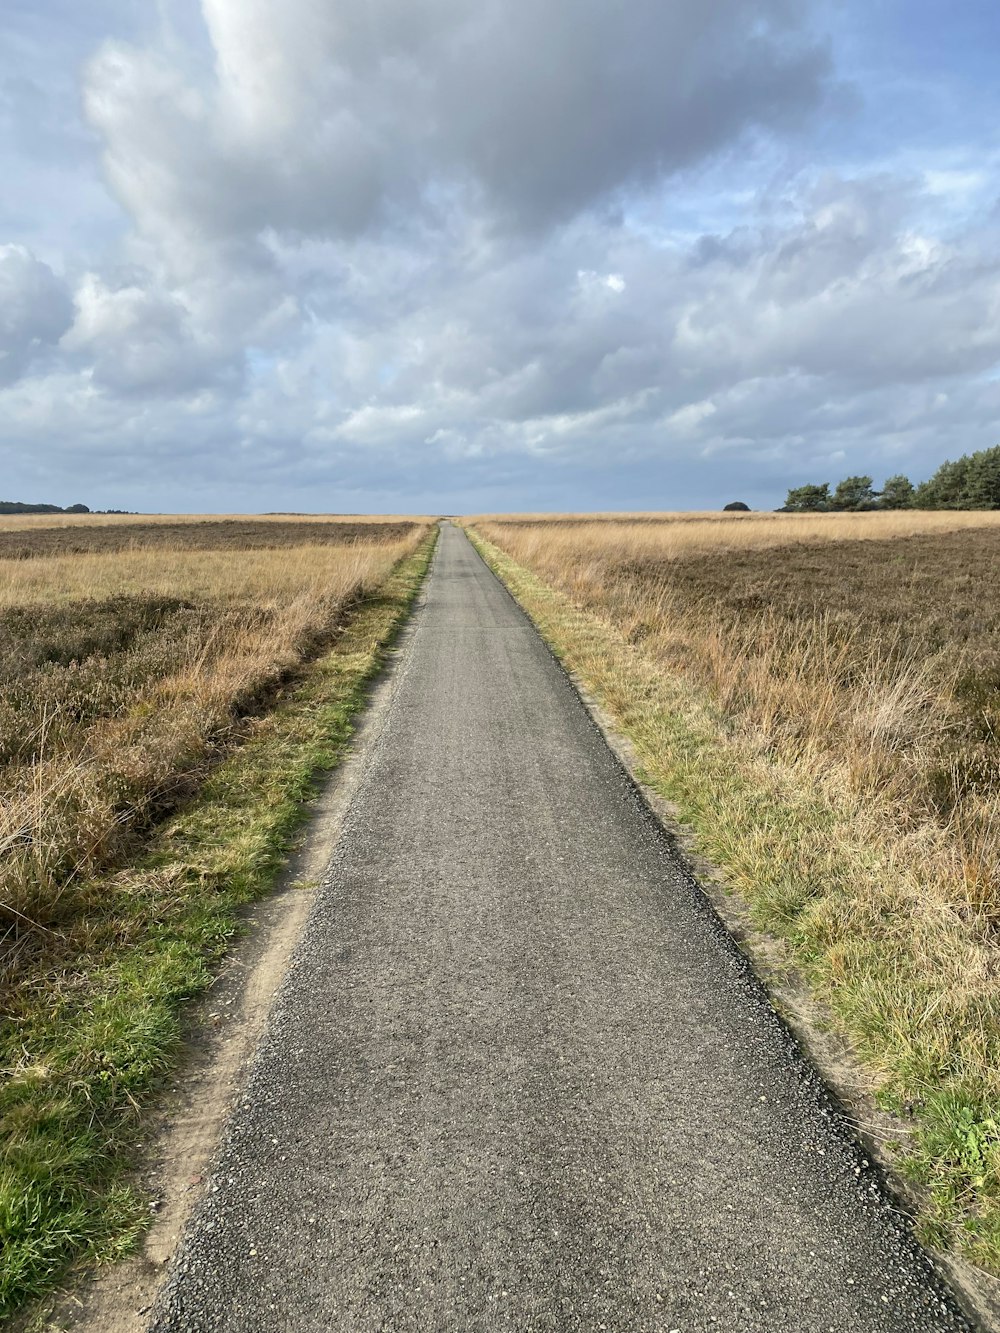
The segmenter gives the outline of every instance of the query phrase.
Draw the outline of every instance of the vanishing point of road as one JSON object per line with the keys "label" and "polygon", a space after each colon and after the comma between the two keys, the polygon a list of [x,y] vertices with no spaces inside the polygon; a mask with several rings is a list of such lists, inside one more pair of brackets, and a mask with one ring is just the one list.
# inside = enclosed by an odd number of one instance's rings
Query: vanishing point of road
{"label": "vanishing point of road", "polygon": [[631,1333],[889,1333],[968,1328],[734,945],[683,868],[538,634],[459,529],[445,523],[425,593],[396,669],[386,719],[370,750],[334,855],[200,1205],[151,1320],[155,1333],[526,1333],[537,1330]]}

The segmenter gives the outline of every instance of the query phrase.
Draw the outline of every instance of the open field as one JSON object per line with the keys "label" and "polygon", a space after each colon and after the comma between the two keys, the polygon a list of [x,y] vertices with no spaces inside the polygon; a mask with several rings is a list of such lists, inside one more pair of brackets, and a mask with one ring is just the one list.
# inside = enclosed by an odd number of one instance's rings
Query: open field
{"label": "open field", "polygon": [[427,524],[434,520],[429,516],[401,515],[360,515],[274,513],[247,515],[233,514],[142,514],[70,513],[0,514],[0,531],[17,531],[39,529],[83,528],[113,526],[135,526],[237,523],[242,524],[282,524],[286,523],[327,525],[337,523],[383,526],[388,523]]}
{"label": "open field", "polygon": [[490,556],[563,656],[603,698],[638,747],[644,767],[752,908],[757,922],[782,938],[863,1059],[884,1102],[916,1121],[908,1168],[926,1188],[925,1225],[932,1240],[953,1242],[994,1271],[1000,1270],[1000,896],[1000,538],[994,514],[911,513],[659,521],[497,518],[473,520]]}
{"label": "open field", "polygon": [[[426,523],[320,525],[320,539],[259,549],[259,523],[247,524],[247,550],[227,525],[223,550],[187,538],[165,545],[158,535],[122,550],[0,559],[0,1001],[5,1021],[0,1057],[6,1077],[0,1100],[0,1252],[0,1312],[46,1281],[81,1247],[120,1244],[138,1225],[127,1189],[115,1183],[119,1149],[134,1131],[130,1117],[176,1045],[178,1004],[208,981],[206,965],[233,931],[238,904],[264,890],[279,865],[315,773],[336,762],[365,678],[411,597],[429,554]],[[148,538],[154,529],[132,526],[130,533]]]}
{"label": "open field", "polygon": [[594,542],[601,551],[610,543],[618,554],[626,550],[663,556],[687,549],[745,548],[819,541],[881,540],[910,535],[1000,527],[1000,513],[993,511],[922,511],[914,509],[890,512],[789,514],[774,512],[711,512],[547,515],[541,514],[481,515],[461,520],[479,526],[499,524],[507,531],[542,524],[546,532],[574,531],[579,550]]}
{"label": "open field", "polygon": [[379,523],[344,521],[319,522],[242,520],[142,523],[100,523],[96,518],[86,525],[33,527],[16,530],[0,529],[0,561],[48,556],[111,553],[132,550],[219,550],[244,551],[314,545],[347,545],[371,542],[376,531],[380,542],[403,538],[413,531],[413,524],[405,521]]}
{"label": "open field", "polygon": [[[27,562],[0,558],[0,848],[0,911],[7,928],[0,956],[0,983],[38,948],[51,953],[51,932],[60,926],[61,947],[72,953],[73,884],[119,861],[156,816],[189,789],[213,754],[240,735],[240,717],[259,708],[273,688],[302,662],[334,639],[350,606],[377,587],[425,529],[391,524],[385,530],[368,524],[369,541],[359,542],[353,525],[349,543],[238,552],[236,533],[227,531],[228,550],[204,552],[198,544],[133,546],[117,554],[39,556]],[[255,542],[259,524],[249,524],[248,541]]]}
{"label": "open field", "polygon": [[479,521],[477,530],[580,602],[608,617],[651,656],[696,678],[758,741],[830,769],[862,796],[890,797],[906,826],[930,817],[947,828],[963,851],[962,865],[978,878],[994,869],[981,845],[991,837],[1000,798],[1000,760],[994,743],[1000,723],[1000,524],[994,514],[950,529],[933,515],[852,515],[695,525],[684,523]]}

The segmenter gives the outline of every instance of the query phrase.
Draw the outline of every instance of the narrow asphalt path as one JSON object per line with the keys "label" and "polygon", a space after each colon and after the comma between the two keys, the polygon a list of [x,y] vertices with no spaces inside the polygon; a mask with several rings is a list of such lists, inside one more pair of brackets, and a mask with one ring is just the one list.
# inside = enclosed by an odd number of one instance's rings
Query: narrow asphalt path
{"label": "narrow asphalt path", "polygon": [[533,628],[458,529],[445,524],[423,607],[401,662],[391,708],[349,812],[345,829],[230,1129],[211,1185],[151,1319],[156,1332],[491,1333],[562,1330],[878,1333],[967,1328],[737,952],[683,869]]}

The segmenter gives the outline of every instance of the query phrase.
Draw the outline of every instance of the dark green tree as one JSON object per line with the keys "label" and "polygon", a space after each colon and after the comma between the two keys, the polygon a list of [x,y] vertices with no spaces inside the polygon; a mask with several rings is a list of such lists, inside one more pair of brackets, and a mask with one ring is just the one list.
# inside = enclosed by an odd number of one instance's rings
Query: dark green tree
{"label": "dark green tree", "polygon": [[915,489],[907,477],[901,474],[897,474],[887,479],[882,489],[880,503],[882,508],[894,510],[912,507],[914,500]]}
{"label": "dark green tree", "polygon": [[973,453],[969,460],[969,466],[962,495],[962,509],[1000,509],[1000,447]]}
{"label": "dark green tree", "polygon": [[831,499],[831,508],[840,511],[854,511],[874,508],[876,500],[873,484],[873,479],[869,476],[850,476],[839,482]]}
{"label": "dark green tree", "polygon": [[935,474],[917,488],[914,499],[915,505],[920,508],[931,509],[960,509],[965,507],[963,502],[970,469],[971,459],[966,455],[954,461],[947,461],[941,465]]}
{"label": "dark green tree", "polygon": [[789,489],[784,508],[787,512],[807,512],[826,511],[830,506],[829,483],[824,483],[820,485],[811,484]]}

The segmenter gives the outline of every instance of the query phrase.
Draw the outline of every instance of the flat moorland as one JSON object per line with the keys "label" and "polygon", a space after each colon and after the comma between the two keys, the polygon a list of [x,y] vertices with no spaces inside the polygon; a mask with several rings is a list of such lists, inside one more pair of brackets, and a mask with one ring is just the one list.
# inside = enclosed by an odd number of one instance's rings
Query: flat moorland
{"label": "flat moorland", "polygon": [[[27,957],[73,951],[74,885],[126,857],[153,820],[192,787],[211,758],[240,735],[242,718],[265,705],[270,691],[335,637],[352,605],[375,589],[423,530],[394,524],[351,529],[347,541],[257,549],[259,525],[250,522],[246,549],[239,547],[239,525],[199,525],[183,529],[181,545],[161,542],[158,532],[175,533],[173,526],[126,529],[132,538],[123,551],[4,559],[0,540],[0,882],[0,920],[6,928],[0,948],[0,983],[18,979]],[[197,535],[225,526],[226,547],[203,546]]]}
{"label": "flat moorland", "polygon": [[[653,523],[495,520],[478,523],[481,532],[588,606],[603,613],[649,654],[699,679],[731,716],[788,755],[826,755],[841,776],[846,762],[853,788],[891,793],[916,818],[931,816],[948,824],[973,858],[969,835],[992,828],[993,798],[1000,798],[1000,756],[995,745],[1000,713],[1000,525],[989,515],[861,515],[728,521],[713,527]],[[780,540],[799,529],[798,541]]]}
{"label": "flat moorland", "polygon": [[1000,526],[1000,515],[992,511],[923,510],[909,509],[896,511],[792,513],[773,512],[717,512],[481,515],[464,521],[480,526],[498,524],[505,530],[531,529],[542,523],[549,535],[575,530],[575,540],[583,546],[591,542],[615,548],[616,552],[629,548],[661,555],[675,553],[684,548],[713,549],[795,544],[799,542],[890,539],[902,536]]}
{"label": "flat moorland", "polygon": [[[239,906],[267,889],[283,858],[316,774],[337,761],[365,680],[416,587],[429,555],[430,529],[417,521],[312,526],[249,524],[127,525],[128,544],[117,550],[99,526],[85,532],[96,544],[81,553],[68,550],[44,528],[15,536],[33,549],[6,551],[0,534],[0,1114],[0,1316],[52,1282],[75,1255],[114,1253],[137,1236],[149,1207],[121,1181],[146,1099],[178,1046],[180,1005],[210,981],[209,966],[236,927]],[[262,546],[261,528],[278,536]]]}
{"label": "flat moorland", "polygon": [[906,1169],[926,1188],[923,1217],[929,1238],[957,1244],[980,1263],[1000,1270],[1000,887],[1000,525],[995,514],[882,514],[708,518],[701,521],[490,518],[472,521],[484,549],[564,657],[602,697],[636,743],[644,767],[769,932],[781,936],[861,1057],[882,1100],[915,1123]]}
{"label": "flat moorland", "polygon": [[362,542],[399,540],[412,531],[412,524],[404,521],[378,523],[349,521],[203,520],[197,522],[117,523],[102,522],[93,516],[88,524],[0,528],[0,561],[63,554],[106,553],[126,551],[131,548],[183,550],[245,550],[281,548],[308,545],[341,545]]}
{"label": "flat moorland", "polygon": [[425,524],[434,520],[427,516],[403,515],[371,515],[359,514],[345,515],[277,512],[253,515],[221,514],[62,513],[50,514],[0,513],[0,531],[29,531],[37,529],[83,528],[113,526],[158,526],[164,524],[176,526],[207,523],[212,524],[235,522],[246,524],[294,523],[298,525],[328,525],[336,523],[383,526],[388,523]]}

